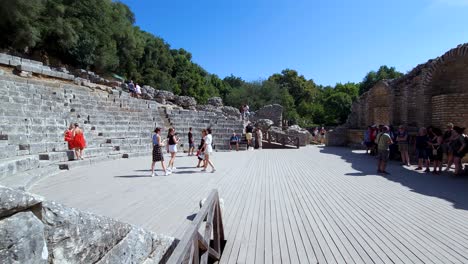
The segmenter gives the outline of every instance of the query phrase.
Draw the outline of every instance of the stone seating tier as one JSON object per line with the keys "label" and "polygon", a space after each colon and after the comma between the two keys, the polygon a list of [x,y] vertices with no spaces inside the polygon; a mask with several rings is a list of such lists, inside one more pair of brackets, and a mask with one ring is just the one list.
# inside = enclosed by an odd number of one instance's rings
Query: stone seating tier
{"label": "stone seating tier", "polygon": [[[26,178],[22,182],[27,185],[34,178],[63,169],[89,164],[99,160],[146,155],[150,155],[151,151],[150,139],[152,130],[157,126],[163,126],[164,122],[156,103],[99,91],[95,92],[83,87],[71,85],[58,85],[54,83],[40,82],[8,77],[0,77],[0,150],[0,180],[7,182],[17,178]],[[63,140],[63,134],[68,125],[77,121],[84,130],[87,143],[84,161],[74,161],[74,154]]]}
{"label": "stone seating tier", "polygon": [[[23,187],[45,175],[56,172],[60,169],[68,169],[79,166],[88,165],[101,160],[151,155],[151,135],[155,127],[162,127],[165,132],[170,124],[175,126],[184,146],[181,150],[188,148],[187,139],[188,127],[193,126],[196,144],[200,141],[200,129],[209,127],[213,129],[214,144],[217,150],[228,148],[229,139],[233,131],[242,136],[243,126],[241,121],[227,119],[223,116],[213,112],[164,109],[157,102],[132,98],[126,93],[117,92],[111,93],[79,86],[5,76],[0,76],[0,181],[21,183]],[[87,144],[84,161],[76,161],[73,151],[69,151],[63,134],[69,124],[78,122],[84,131]]]}

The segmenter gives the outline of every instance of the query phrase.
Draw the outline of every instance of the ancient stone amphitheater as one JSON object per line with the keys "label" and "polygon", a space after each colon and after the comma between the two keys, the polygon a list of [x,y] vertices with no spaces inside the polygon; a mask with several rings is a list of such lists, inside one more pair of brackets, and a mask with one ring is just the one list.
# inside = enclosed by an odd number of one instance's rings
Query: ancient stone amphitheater
{"label": "ancient stone amphitheater", "polygon": [[[33,184],[42,178],[66,170],[106,160],[151,155],[151,134],[155,127],[162,127],[165,132],[170,127],[175,127],[181,140],[180,151],[188,149],[187,135],[189,127],[193,128],[196,142],[200,141],[200,129],[211,127],[213,132],[215,151],[227,149],[232,132],[243,135],[244,125],[235,111],[230,117],[224,111],[197,111],[190,105],[162,104],[156,100],[135,99],[119,86],[111,86],[112,82],[96,78],[101,84],[49,68],[40,63],[17,57],[0,54],[0,69],[0,259],[12,263],[155,263],[165,262],[175,246],[174,238],[149,232],[137,227],[110,219],[66,207],[25,192]],[[87,144],[83,160],[76,160],[64,141],[64,132],[68,125],[77,122],[83,128]],[[179,98],[182,103],[188,102],[186,97]]]}

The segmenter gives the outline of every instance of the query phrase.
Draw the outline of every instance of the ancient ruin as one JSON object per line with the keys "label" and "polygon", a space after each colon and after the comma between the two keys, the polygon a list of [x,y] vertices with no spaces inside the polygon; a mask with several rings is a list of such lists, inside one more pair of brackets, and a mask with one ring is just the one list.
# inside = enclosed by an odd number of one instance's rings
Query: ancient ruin
{"label": "ancient ruin", "polygon": [[377,124],[398,125],[406,125],[410,131],[415,131],[419,127],[435,126],[443,129],[448,122],[463,127],[468,127],[468,44],[462,44],[438,57],[418,66],[402,77],[397,79],[380,81],[366,93],[362,94],[352,106],[352,111],[346,123],[331,133],[328,141],[328,145],[344,145],[362,142],[363,130],[369,125]]}

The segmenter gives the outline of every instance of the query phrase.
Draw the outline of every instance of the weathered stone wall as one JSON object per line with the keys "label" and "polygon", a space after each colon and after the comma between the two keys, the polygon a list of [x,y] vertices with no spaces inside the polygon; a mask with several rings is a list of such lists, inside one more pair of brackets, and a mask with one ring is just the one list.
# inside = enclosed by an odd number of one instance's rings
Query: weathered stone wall
{"label": "weathered stone wall", "polygon": [[282,125],[282,116],[283,108],[281,105],[277,104],[273,104],[271,105],[267,105],[261,108],[257,111],[255,113],[250,120],[254,121],[262,119],[267,119],[272,120],[275,126],[277,126],[281,127]]}
{"label": "weathered stone wall", "polygon": [[468,93],[463,93],[461,94],[456,93],[452,94],[446,94],[434,96],[432,98],[432,116],[431,125],[442,128],[446,125],[447,121],[449,120],[462,127],[468,127]]}
{"label": "weathered stone wall", "polygon": [[417,66],[407,74],[398,79],[381,81],[361,96],[352,106],[352,111],[344,127],[348,128],[365,129],[368,125],[377,124],[389,124],[398,125],[402,124],[414,129],[418,127],[432,125],[443,128],[447,122],[451,122],[460,126],[467,126],[468,106],[468,44],[463,44],[449,51],[440,57]]}
{"label": "weathered stone wall", "polygon": [[146,263],[162,263],[172,251],[174,246],[174,238],[162,235],[158,235],[140,228],[105,217],[79,211],[75,209],[65,207],[57,203],[45,201],[40,197],[17,190],[0,186],[0,263]]}

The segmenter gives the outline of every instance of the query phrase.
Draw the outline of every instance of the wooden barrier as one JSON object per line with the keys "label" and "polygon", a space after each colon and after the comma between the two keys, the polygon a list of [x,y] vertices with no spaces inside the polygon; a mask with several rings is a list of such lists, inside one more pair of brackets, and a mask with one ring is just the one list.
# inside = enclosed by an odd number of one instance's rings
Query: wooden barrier
{"label": "wooden barrier", "polygon": [[[208,263],[209,259],[212,261],[219,261],[225,242],[224,231],[221,210],[219,200],[218,192],[215,188],[210,194],[201,208],[171,255],[167,263],[170,264],[179,264],[192,263],[196,264],[201,263]],[[200,234],[200,228],[205,220],[206,222],[203,234]],[[212,234],[213,232],[213,240],[211,240]]]}

